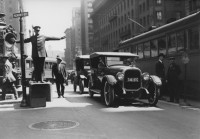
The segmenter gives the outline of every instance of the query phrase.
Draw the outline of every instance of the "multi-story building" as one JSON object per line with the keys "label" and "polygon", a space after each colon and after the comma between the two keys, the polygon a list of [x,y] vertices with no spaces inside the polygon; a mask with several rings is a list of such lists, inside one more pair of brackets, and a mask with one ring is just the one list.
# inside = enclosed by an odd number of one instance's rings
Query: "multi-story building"
{"label": "multi-story building", "polygon": [[67,28],[65,32],[66,36],[66,43],[65,56],[65,60],[67,65],[65,66],[69,69],[72,69],[73,67],[73,60],[72,45],[72,37],[71,39],[72,35],[72,30],[73,29],[69,28],[68,29]]}
{"label": "multi-story building", "polygon": [[91,52],[92,50],[90,46],[92,46],[93,40],[93,22],[90,16],[90,15],[93,11],[92,6],[92,4],[94,0],[81,0],[81,32],[82,48],[82,54],[87,54]]}
{"label": "multi-story building", "polygon": [[94,11],[92,14],[93,23],[94,27],[94,44],[93,46],[95,51],[111,51],[115,50],[118,45],[120,41],[127,39],[139,34],[147,31],[155,27],[161,26],[168,23],[181,18],[185,16],[185,1],[179,0],[94,0],[93,7]]}
{"label": "multi-story building", "polygon": [[81,43],[82,45],[81,38],[81,19],[80,12],[80,8],[74,8],[72,11],[72,49],[73,47],[72,51],[74,55],[74,56],[81,55],[82,55],[82,50]]}

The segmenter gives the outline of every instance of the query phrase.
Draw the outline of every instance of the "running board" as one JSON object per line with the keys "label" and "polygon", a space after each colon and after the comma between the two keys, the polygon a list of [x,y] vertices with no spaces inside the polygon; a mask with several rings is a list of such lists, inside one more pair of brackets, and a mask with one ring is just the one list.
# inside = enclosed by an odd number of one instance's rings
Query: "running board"
{"label": "running board", "polygon": [[101,90],[97,89],[90,89],[92,92],[100,94],[101,92]]}

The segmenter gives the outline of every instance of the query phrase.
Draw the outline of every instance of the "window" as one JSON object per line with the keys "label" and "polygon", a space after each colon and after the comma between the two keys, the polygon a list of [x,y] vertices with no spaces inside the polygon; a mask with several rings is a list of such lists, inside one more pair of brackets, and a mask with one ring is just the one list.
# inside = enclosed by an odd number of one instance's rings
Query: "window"
{"label": "window", "polygon": [[157,20],[162,20],[162,12],[161,11],[157,11],[156,14]]}
{"label": "window", "polygon": [[143,44],[139,44],[137,48],[139,58],[143,58]]}
{"label": "window", "polygon": [[131,47],[131,53],[137,54],[137,47],[133,45]]}
{"label": "window", "polygon": [[200,49],[199,48],[199,44],[200,44],[199,40],[200,34],[199,36],[200,27],[196,26],[197,27],[190,28],[188,31],[189,42],[189,46],[190,50]]}
{"label": "window", "polygon": [[176,53],[176,35],[174,32],[172,35],[171,33],[168,37],[168,54],[172,54]]}
{"label": "window", "polygon": [[157,57],[158,55],[158,41],[157,40],[154,40],[150,41],[151,55],[151,57]]}
{"label": "window", "polygon": [[166,53],[166,41],[165,37],[162,37],[158,39],[158,43],[159,53],[167,54]]}
{"label": "window", "polygon": [[150,56],[150,42],[146,42],[146,44],[145,42],[143,47],[144,51],[144,56],[145,58],[149,58]]}
{"label": "window", "polygon": [[161,4],[162,2],[162,0],[156,0],[156,4]]}
{"label": "window", "polygon": [[184,37],[185,39],[184,35],[185,37],[184,32],[185,31],[180,31],[182,32],[178,32],[177,35],[177,51],[180,52],[184,50],[185,46],[186,43]]}

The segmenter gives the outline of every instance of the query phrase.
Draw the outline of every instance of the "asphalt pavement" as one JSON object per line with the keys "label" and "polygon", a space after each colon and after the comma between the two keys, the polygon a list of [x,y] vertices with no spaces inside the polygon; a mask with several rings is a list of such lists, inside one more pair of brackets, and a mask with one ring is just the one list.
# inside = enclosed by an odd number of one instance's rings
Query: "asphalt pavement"
{"label": "asphalt pavement", "polygon": [[[88,97],[87,93],[81,95],[73,92],[73,85],[66,86],[65,94],[65,98],[58,98],[55,85],[52,85],[52,102],[46,102],[46,107],[33,108],[27,107],[20,107],[22,96],[17,100],[10,94],[6,96],[6,100],[0,100],[0,139],[66,139],[122,139],[120,138],[129,139],[144,139],[147,137],[151,139],[159,138],[163,139],[174,138],[186,139],[189,137],[194,139],[198,139],[199,135],[199,125],[196,124],[194,128],[194,124],[199,122],[197,117],[200,111],[200,103],[195,101],[187,100],[187,104],[181,101],[181,105],[175,103],[171,103],[160,99],[158,107],[148,107],[144,105],[138,107],[138,104],[131,106],[124,106],[117,108],[105,108],[100,102],[99,97],[95,97],[94,100]],[[175,121],[167,118],[172,117],[181,117],[183,114],[183,118],[179,118]],[[155,127],[151,129],[148,129],[148,125],[151,128],[153,124]],[[167,113],[167,109],[171,109],[169,113]],[[180,107],[185,109],[187,111],[183,111]],[[188,119],[193,119],[189,123]],[[137,124],[137,128],[132,127]],[[187,130],[192,128],[194,131]],[[166,124],[170,122],[170,126]],[[162,129],[166,127],[166,131]],[[188,126],[193,124],[193,127]],[[166,134],[171,132],[171,135]],[[150,111],[147,114],[146,111]],[[181,123],[177,123],[178,120]],[[21,88],[17,89],[20,91]],[[172,131],[173,129],[177,131]],[[188,136],[181,135],[183,134]]]}

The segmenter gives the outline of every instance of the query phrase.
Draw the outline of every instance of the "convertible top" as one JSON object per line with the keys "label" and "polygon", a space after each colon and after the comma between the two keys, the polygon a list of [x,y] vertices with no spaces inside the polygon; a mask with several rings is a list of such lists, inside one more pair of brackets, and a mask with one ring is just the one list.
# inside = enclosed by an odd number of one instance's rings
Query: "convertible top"
{"label": "convertible top", "polygon": [[77,59],[89,59],[90,57],[90,55],[80,55],[75,58]]}
{"label": "convertible top", "polygon": [[92,58],[100,56],[107,56],[116,57],[114,56],[119,57],[117,56],[126,57],[139,57],[137,56],[139,55],[128,52],[95,52],[91,54],[90,53],[90,58]]}

